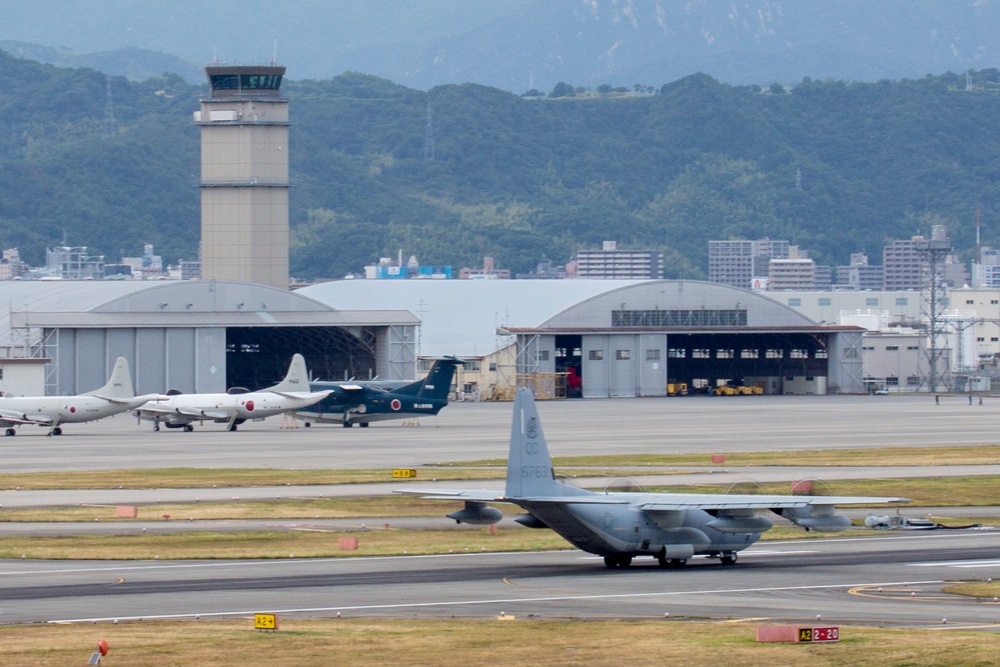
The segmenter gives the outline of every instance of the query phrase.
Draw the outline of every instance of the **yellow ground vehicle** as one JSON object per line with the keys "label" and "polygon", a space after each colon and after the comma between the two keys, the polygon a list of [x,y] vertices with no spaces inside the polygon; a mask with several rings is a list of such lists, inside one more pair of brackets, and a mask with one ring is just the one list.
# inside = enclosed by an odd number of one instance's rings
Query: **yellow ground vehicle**
{"label": "yellow ground vehicle", "polygon": [[688,384],[683,382],[681,383],[667,383],[667,396],[686,396],[688,393]]}
{"label": "yellow ground vehicle", "polygon": [[726,396],[759,395],[763,395],[763,389],[758,386],[726,385],[723,385],[715,388],[712,393],[716,396]]}

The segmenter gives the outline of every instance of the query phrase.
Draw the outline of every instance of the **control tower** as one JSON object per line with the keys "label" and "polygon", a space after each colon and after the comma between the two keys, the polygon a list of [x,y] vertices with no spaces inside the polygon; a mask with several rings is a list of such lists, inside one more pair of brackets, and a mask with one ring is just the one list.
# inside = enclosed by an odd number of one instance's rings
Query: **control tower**
{"label": "control tower", "polygon": [[202,279],[217,279],[250,282],[287,289],[289,282],[288,244],[289,240],[288,207],[289,170],[288,145],[288,101],[280,97],[280,85],[286,68],[278,66],[230,66],[216,65],[205,68],[211,87],[210,97],[200,100],[200,111],[193,115],[201,131],[201,157]]}

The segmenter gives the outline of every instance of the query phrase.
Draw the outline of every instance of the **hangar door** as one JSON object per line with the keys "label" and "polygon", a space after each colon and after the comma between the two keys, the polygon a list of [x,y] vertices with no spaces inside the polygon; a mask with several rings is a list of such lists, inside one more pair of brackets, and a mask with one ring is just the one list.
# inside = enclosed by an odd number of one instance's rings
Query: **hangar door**
{"label": "hangar door", "polygon": [[662,396],[666,394],[666,336],[661,334],[594,334],[582,336],[582,392],[584,397],[615,397]]}

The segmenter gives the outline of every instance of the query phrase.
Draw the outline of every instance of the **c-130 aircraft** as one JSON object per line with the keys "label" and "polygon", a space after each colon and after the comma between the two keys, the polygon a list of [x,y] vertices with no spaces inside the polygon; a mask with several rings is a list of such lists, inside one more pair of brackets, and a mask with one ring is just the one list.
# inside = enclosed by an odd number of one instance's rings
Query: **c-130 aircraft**
{"label": "c-130 aircraft", "polygon": [[851,504],[866,505],[909,502],[906,498],[653,493],[621,492],[594,492],[557,482],[532,393],[523,387],[516,393],[505,491],[477,490],[400,489],[397,493],[422,496],[429,499],[466,501],[464,509],[447,515],[459,523],[487,525],[500,521],[502,512],[486,503],[514,503],[529,512],[514,520],[530,528],[550,528],[583,551],[603,556],[607,568],[628,568],[636,556],[652,556],[663,567],[680,567],[695,555],[719,559],[722,564],[735,564],[738,552],[754,544],[774,523],[758,511],[767,509],[810,531],[841,532],[852,524],[847,516],[835,513],[835,505]]}

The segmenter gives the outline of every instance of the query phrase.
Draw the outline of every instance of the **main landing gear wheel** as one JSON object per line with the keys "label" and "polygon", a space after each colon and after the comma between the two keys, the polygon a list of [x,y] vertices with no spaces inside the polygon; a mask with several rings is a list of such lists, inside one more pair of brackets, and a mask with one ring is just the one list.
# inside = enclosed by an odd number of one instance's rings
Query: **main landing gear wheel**
{"label": "main landing gear wheel", "polygon": [[62,435],[62,431],[61,427],[56,427],[52,430],[52,434],[57,436]]}
{"label": "main landing gear wheel", "polygon": [[738,558],[736,552],[721,555],[720,560],[721,564],[726,565],[732,565],[736,563]]}
{"label": "main landing gear wheel", "polygon": [[9,436],[13,436],[17,433],[16,432],[14,428],[7,428],[5,432],[6,436],[11,437]]}
{"label": "main landing gear wheel", "polygon": [[233,423],[227,430],[231,432],[237,431],[237,424]]}
{"label": "main landing gear wheel", "polygon": [[361,428],[366,428],[370,426],[370,423],[368,422],[361,422],[360,425]]}
{"label": "main landing gear wheel", "polygon": [[666,557],[660,556],[658,559],[659,566],[662,568],[678,568],[682,567],[686,565],[687,561],[686,559],[680,559],[676,558],[668,559]]}
{"label": "main landing gear wheel", "polygon": [[156,423],[153,427],[153,431],[156,432],[160,431],[160,426],[157,424]]}
{"label": "main landing gear wheel", "polygon": [[186,432],[192,432],[193,430],[193,425],[189,424],[187,424],[183,426],[183,431]]}
{"label": "main landing gear wheel", "polygon": [[353,423],[347,420],[346,419],[343,423],[343,427],[346,428],[351,428],[353,425]]}
{"label": "main landing gear wheel", "polygon": [[632,557],[627,555],[620,555],[618,556],[608,556],[604,557],[605,566],[610,569],[619,568],[626,568],[630,566],[632,561]]}

